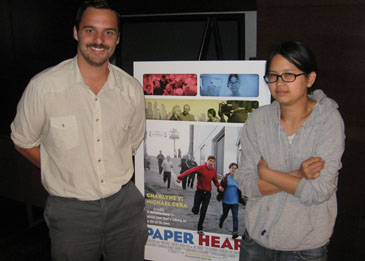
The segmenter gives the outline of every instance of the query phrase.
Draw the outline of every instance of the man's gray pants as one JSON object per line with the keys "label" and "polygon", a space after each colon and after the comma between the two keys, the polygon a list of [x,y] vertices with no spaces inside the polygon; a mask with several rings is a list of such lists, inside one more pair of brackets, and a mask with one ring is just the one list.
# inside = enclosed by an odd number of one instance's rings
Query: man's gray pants
{"label": "man's gray pants", "polygon": [[117,193],[107,198],[93,201],[81,201],[77,199],[60,197],[49,195],[46,207],[44,214],[49,230],[51,240],[52,256],[52,260],[57,261],[99,261],[102,255],[105,261],[136,260],[144,260],[144,249],[147,238],[147,231],[146,214],[144,208],[145,201],[143,196],[135,186],[133,182],[129,182]]}

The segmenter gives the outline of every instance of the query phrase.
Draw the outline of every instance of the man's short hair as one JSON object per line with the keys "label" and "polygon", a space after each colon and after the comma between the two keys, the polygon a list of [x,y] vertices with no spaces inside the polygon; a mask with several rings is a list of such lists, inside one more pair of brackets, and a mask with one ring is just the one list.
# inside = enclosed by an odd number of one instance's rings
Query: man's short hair
{"label": "man's short hair", "polygon": [[116,15],[118,23],[118,32],[120,27],[120,22],[119,15],[116,9],[115,9],[109,4],[107,0],[83,0],[85,1],[81,1],[81,3],[77,12],[76,18],[75,20],[75,24],[77,31],[79,30],[79,26],[82,19],[82,17],[86,9],[90,7],[98,9],[104,9],[113,11]]}
{"label": "man's short hair", "polygon": [[208,159],[206,160],[214,159],[212,160],[216,160],[216,157],[212,155],[208,156]]}

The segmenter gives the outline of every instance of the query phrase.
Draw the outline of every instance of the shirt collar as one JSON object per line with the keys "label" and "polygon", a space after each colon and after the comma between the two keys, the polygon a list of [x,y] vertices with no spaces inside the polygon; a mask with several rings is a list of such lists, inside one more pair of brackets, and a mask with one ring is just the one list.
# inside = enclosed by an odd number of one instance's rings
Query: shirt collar
{"label": "shirt collar", "polygon": [[72,60],[72,77],[70,77],[70,83],[71,85],[75,85],[80,83],[84,83],[80,70],[78,66],[77,60],[77,56],[75,56]]}
{"label": "shirt collar", "polygon": [[[70,80],[70,84],[72,85],[76,85],[81,84],[86,85],[81,74],[77,61],[77,56],[75,56],[72,60],[72,69],[73,74]],[[114,71],[111,64],[108,61],[108,66],[109,72],[107,80],[103,88],[103,89],[108,90],[112,90],[116,87],[120,87],[115,79]]]}

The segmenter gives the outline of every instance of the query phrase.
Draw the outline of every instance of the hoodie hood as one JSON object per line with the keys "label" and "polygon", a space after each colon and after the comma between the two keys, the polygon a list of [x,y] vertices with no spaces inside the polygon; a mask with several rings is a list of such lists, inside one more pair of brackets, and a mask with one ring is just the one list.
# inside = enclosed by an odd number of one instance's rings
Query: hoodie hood
{"label": "hoodie hood", "polygon": [[333,111],[337,110],[339,106],[338,105],[334,100],[326,96],[326,94],[321,90],[315,90],[312,94],[308,95],[309,99],[310,99],[316,102],[316,106],[306,123],[308,125],[320,123],[324,121]]}
{"label": "hoodie hood", "polygon": [[[304,125],[309,126],[317,124],[323,122],[323,120],[327,118],[329,114],[330,114],[335,110],[337,110],[339,106],[338,105],[334,100],[326,96],[326,94],[321,90],[316,90],[310,94],[308,94],[308,98],[316,102],[316,106],[307,120]],[[278,124],[279,124],[280,120],[280,103],[275,100],[272,104],[272,105],[275,109],[276,112],[274,116]]]}
{"label": "hoodie hood", "polygon": [[[333,111],[337,110],[338,104],[334,100],[330,98],[321,90],[316,90],[311,93],[307,95],[309,99],[316,102],[315,108],[313,110],[311,114],[303,125],[302,127],[307,128],[319,124],[323,123]],[[276,113],[274,113],[275,122],[278,129],[279,150],[280,158],[280,163],[283,163],[283,157],[281,149],[282,149],[282,144],[280,133],[280,104],[275,100],[272,104]],[[301,153],[302,145],[302,141],[303,143],[302,137],[303,131],[298,130],[300,131],[296,132],[299,133],[299,154]]]}

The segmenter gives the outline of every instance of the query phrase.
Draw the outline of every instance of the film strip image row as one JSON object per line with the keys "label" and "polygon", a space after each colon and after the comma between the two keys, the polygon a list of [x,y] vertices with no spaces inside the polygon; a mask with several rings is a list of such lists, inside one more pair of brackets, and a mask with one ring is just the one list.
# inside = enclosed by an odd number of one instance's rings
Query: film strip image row
{"label": "film strip image row", "polygon": [[209,122],[222,123],[228,122],[229,123],[244,123],[247,119],[248,115],[255,109],[259,107],[259,101],[233,100],[213,100],[181,99],[157,99],[155,98],[151,99],[146,97],[146,119],[151,120],[187,121]]}
{"label": "film strip image row", "polygon": [[200,80],[198,84],[198,74],[143,74],[143,87],[145,95],[162,96],[198,96],[223,97],[259,97],[259,74],[200,74],[199,76]]}

